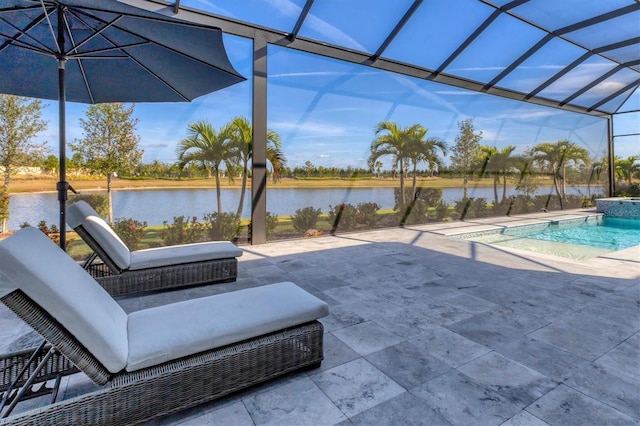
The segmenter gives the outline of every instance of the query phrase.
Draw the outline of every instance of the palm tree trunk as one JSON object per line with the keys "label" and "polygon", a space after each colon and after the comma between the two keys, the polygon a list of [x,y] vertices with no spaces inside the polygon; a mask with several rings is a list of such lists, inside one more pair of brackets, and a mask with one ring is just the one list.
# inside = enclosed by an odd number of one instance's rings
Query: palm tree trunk
{"label": "palm tree trunk", "polygon": [[468,176],[466,172],[466,170],[463,175],[463,199],[467,199],[468,197]]}
{"label": "palm tree trunk", "polygon": [[216,185],[217,208],[217,212],[220,214],[222,213],[221,200],[221,192],[220,181],[219,168],[217,164],[214,167],[214,174]]}
{"label": "palm tree trunk", "polygon": [[243,172],[241,190],[239,203],[238,208],[236,212],[236,219],[240,219],[243,209],[247,182],[248,166],[248,160],[244,159]]}
{"label": "palm tree trunk", "polygon": [[563,162],[562,171],[562,177],[561,175],[562,183],[562,199],[565,200],[566,200],[566,195],[565,170],[565,165]]}
{"label": "palm tree trunk", "polygon": [[503,176],[502,177],[503,181],[503,185],[502,200],[504,202],[506,201],[507,197],[506,195],[507,191],[506,172],[503,172]]}
{"label": "palm tree trunk", "polygon": [[403,210],[406,204],[406,200],[404,188],[404,167],[402,158],[401,157],[399,162],[400,170],[400,185],[401,199],[400,197],[401,203],[401,207],[400,205],[401,210]]}
{"label": "palm tree trunk", "polygon": [[417,165],[415,162],[413,165],[413,172],[412,191],[412,200],[415,200],[416,196],[416,179],[417,169]]}
{"label": "palm tree trunk", "polygon": [[108,211],[108,215],[109,225],[113,225],[113,206],[112,202],[111,181],[111,173],[107,173],[107,197]]}
{"label": "palm tree trunk", "polygon": [[497,205],[499,204],[498,199],[498,193],[497,186],[499,182],[499,175],[495,172],[493,181],[494,185],[493,184],[494,200],[494,205],[498,206]]}
{"label": "palm tree trunk", "polygon": [[557,174],[554,174],[554,178],[553,179],[554,183],[554,187],[556,191],[560,205],[561,211],[563,208],[563,200],[561,194],[558,179],[559,181],[559,178]]}
{"label": "palm tree trunk", "polygon": [[[10,201],[9,197],[8,188],[10,180],[10,177],[6,172],[3,186],[0,192],[0,206],[4,210],[0,211],[0,215],[2,218],[0,221],[0,232],[8,232],[9,205]],[[6,204],[2,201],[5,196],[6,198]],[[7,171],[5,168],[5,172]]]}

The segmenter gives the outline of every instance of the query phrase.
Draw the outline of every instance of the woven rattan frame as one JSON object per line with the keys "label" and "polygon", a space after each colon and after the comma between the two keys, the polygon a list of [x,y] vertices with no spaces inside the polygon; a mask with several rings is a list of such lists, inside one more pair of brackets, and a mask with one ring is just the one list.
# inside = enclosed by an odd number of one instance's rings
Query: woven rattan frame
{"label": "woven rattan frame", "polygon": [[173,289],[181,287],[212,283],[231,282],[235,281],[237,276],[237,258],[227,258],[202,262],[190,263],[166,267],[138,270],[125,270],[118,274],[104,276],[104,272],[96,272],[96,268],[89,267],[88,271],[105,290],[113,296],[124,296],[136,293]]}
{"label": "woven rattan frame", "polygon": [[[22,413],[0,420],[0,424],[22,425],[103,424],[137,424],[153,418],[173,413],[302,368],[317,367],[323,359],[323,326],[317,320],[304,324],[170,362],[131,373],[124,372],[109,377],[109,383],[99,390],[51,405]],[[13,310],[42,310],[17,290],[1,299]],[[82,344],[65,342],[59,350],[63,353],[82,360]],[[44,334],[42,327],[61,327],[55,320],[51,325],[42,320],[36,324],[38,333]],[[42,318],[42,313],[20,313],[21,318]],[[50,334],[75,340],[70,334],[62,330]],[[95,366],[86,363],[89,374],[95,376]]]}
{"label": "woven rattan frame", "polygon": [[105,384],[112,375],[81,343],[43,309],[35,303],[20,290],[17,290],[4,296],[0,300],[37,332],[77,367],[90,377],[96,384]]}
{"label": "woven rattan frame", "polygon": [[[26,349],[10,353],[0,355],[0,392],[7,390],[11,384],[17,379],[20,372],[27,364],[36,349]],[[44,366],[36,376],[36,383],[40,383],[46,381],[54,379],[58,374],[67,375],[79,372],[70,361],[59,353],[55,352],[46,362]],[[27,368],[25,374],[18,380],[17,385],[20,386],[24,384],[27,377],[33,373],[37,365],[43,360],[47,347],[45,347],[45,351],[41,352]]]}
{"label": "woven rattan frame", "polygon": [[74,229],[78,234],[90,247],[104,263],[92,264],[87,267],[88,272],[113,296],[126,296],[134,293],[173,289],[186,286],[219,282],[231,282],[237,279],[237,258],[227,258],[147,269],[137,270],[121,270],[111,259],[108,255],[86,231],[81,225]]}

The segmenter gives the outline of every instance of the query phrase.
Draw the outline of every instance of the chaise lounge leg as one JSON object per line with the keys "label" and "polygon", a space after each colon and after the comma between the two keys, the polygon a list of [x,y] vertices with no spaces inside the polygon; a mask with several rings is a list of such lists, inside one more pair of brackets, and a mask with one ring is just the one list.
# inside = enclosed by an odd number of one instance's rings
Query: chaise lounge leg
{"label": "chaise lounge leg", "polygon": [[318,362],[311,364],[303,368],[304,371],[309,371],[317,369],[321,367],[322,361],[318,361]]}
{"label": "chaise lounge leg", "polygon": [[[5,404],[10,402],[6,410],[0,418],[5,418],[9,416],[15,407],[24,397],[29,395],[31,387],[37,379],[39,373],[47,364],[48,359],[55,353],[56,349],[52,346],[44,356],[33,372],[27,379],[24,385],[18,389],[16,386],[21,376],[29,369],[29,364],[25,365],[20,374],[7,390],[0,406],[0,409],[4,408]],[[46,342],[43,342],[34,353],[29,363],[33,362],[36,358],[39,352],[43,349]],[[55,388],[51,391],[56,397],[59,389]],[[44,384],[42,390],[48,393],[49,391]],[[56,386],[59,386],[60,381],[59,378],[56,382]]]}

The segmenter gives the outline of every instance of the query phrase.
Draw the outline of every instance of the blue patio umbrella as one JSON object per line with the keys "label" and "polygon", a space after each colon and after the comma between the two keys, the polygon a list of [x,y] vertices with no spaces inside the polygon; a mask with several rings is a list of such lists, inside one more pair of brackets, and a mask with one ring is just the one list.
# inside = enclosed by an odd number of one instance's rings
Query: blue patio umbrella
{"label": "blue patio umbrella", "polygon": [[60,245],[64,250],[66,225],[65,220],[67,192],[70,188],[66,178],[65,102],[94,103],[123,102],[185,102],[245,80],[231,65],[225,50],[220,29],[188,22],[144,10],[113,0],[0,0],[0,66],[2,70],[0,81],[0,93],[59,101],[59,180],[57,187],[60,210]]}

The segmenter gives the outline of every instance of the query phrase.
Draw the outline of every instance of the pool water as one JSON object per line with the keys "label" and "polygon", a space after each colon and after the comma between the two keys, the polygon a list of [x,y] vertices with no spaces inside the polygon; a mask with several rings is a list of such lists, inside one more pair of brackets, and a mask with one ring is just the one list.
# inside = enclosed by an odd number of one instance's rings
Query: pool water
{"label": "pool water", "polygon": [[633,247],[640,246],[640,220],[623,218],[607,217],[599,217],[584,221],[553,222],[542,227],[523,227],[507,228],[500,232],[488,233],[478,235],[464,236],[464,238],[474,241],[500,246],[577,259],[586,259]]}

